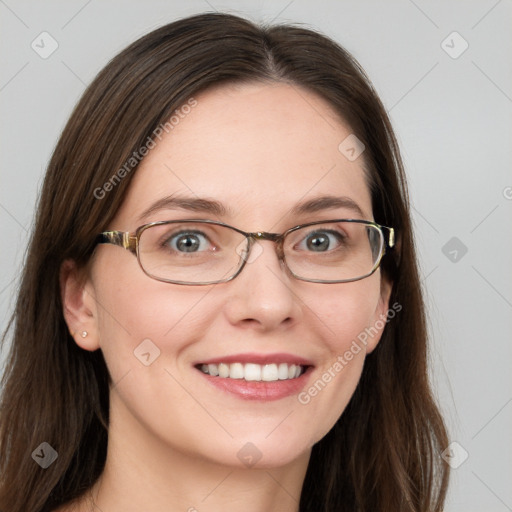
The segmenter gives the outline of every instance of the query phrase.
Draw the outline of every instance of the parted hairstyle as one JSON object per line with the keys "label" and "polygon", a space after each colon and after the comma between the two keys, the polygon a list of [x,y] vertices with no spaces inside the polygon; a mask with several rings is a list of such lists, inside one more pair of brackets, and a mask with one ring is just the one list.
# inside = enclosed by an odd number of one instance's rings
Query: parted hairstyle
{"label": "parted hairstyle", "polygon": [[[94,252],[96,234],[106,229],[118,210],[137,168],[125,172],[114,184],[113,176],[189,99],[210,87],[235,83],[284,83],[313,93],[324,99],[365,145],[364,159],[375,222],[396,228],[397,244],[393,254],[383,257],[382,274],[393,282],[390,304],[398,303],[402,308],[386,326],[377,348],[367,356],[359,384],[348,406],[329,433],[313,447],[300,499],[300,512],[433,512],[442,510],[448,482],[448,468],[439,455],[447,444],[447,433],[429,384],[426,321],[411,223],[407,184],[398,146],[387,113],[365,73],[353,57],[331,39],[298,25],[257,25],[241,17],[220,13],[206,13],[175,21],[145,35],[114,57],[87,88],[62,132],[47,169],[22,274],[14,313],[2,338],[3,351],[8,343],[9,352],[3,376],[0,406],[0,510],[4,512],[49,512],[80,496],[96,482],[104,468],[108,440],[110,376],[101,351],[88,352],[77,346],[65,323],[58,276],[64,260],[71,259],[84,269]],[[45,470],[35,463],[30,454],[45,440],[58,452],[58,459]]]}

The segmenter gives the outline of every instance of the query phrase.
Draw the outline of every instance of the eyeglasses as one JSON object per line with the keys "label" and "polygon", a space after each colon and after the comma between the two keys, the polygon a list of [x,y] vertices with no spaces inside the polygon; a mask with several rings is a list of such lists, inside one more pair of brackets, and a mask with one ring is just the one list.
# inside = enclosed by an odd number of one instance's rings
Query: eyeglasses
{"label": "eyeglasses", "polygon": [[394,246],[394,228],[382,226],[371,221],[350,219],[338,219],[326,221],[318,221],[293,227],[281,234],[264,232],[249,233],[223,223],[211,220],[174,220],[149,223],[139,227],[135,232],[107,231],[98,235],[96,243],[102,244],[106,243],[120,246],[136,255],[141,268],[151,278],[165,282],[183,285],[206,285],[227,282],[239,275],[247,262],[254,261],[264,248],[256,241],[265,240],[276,242],[277,255],[292,276],[300,280],[318,283],[339,283],[355,281],[366,278],[375,272],[387,250]]}

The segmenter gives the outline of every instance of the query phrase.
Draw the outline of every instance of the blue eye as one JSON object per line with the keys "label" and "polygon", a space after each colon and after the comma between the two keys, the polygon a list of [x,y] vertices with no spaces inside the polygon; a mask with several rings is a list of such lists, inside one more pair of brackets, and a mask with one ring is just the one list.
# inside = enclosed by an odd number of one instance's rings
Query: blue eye
{"label": "blue eye", "polygon": [[316,252],[323,252],[335,249],[342,245],[343,237],[339,232],[329,231],[324,230],[322,231],[316,231],[309,233],[299,245],[301,249],[305,248],[309,251]]}
{"label": "blue eye", "polygon": [[208,239],[203,233],[194,231],[188,231],[175,234],[165,241],[165,245],[178,252],[191,253],[207,250],[209,244]]}

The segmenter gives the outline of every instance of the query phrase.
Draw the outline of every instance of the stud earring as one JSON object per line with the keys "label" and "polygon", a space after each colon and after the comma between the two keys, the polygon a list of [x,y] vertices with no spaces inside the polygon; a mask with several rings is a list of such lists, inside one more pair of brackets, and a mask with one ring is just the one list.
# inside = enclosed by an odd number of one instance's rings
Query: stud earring
{"label": "stud earring", "polygon": [[88,332],[86,331],[82,331],[81,335],[83,339],[84,338],[88,336]]}

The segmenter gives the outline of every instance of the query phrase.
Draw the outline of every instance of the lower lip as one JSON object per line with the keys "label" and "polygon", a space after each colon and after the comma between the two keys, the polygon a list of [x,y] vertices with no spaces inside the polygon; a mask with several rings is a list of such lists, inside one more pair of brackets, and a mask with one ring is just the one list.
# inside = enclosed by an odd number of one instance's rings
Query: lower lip
{"label": "lower lip", "polygon": [[272,381],[268,382],[264,381],[247,381],[243,379],[237,379],[225,378],[210,375],[198,370],[209,383],[218,388],[245,400],[271,401],[285,398],[289,396],[298,394],[305,386],[313,367],[308,367],[300,377],[292,379]]}

